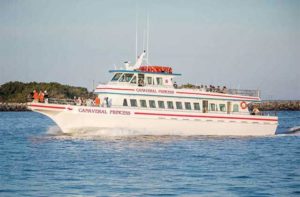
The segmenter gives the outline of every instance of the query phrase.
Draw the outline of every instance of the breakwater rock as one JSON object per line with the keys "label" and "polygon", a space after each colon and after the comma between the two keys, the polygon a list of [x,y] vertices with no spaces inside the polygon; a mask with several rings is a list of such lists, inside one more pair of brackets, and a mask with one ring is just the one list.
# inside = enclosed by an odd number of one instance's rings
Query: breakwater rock
{"label": "breakwater rock", "polygon": [[267,101],[263,101],[260,103],[256,103],[251,106],[250,109],[253,109],[254,105],[256,108],[257,106],[259,110],[264,111],[300,111],[300,100],[271,100]]}
{"label": "breakwater rock", "polygon": [[0,103],[0,111],[29,111],[28,107],[27,109],[27,104],[25,103]]}

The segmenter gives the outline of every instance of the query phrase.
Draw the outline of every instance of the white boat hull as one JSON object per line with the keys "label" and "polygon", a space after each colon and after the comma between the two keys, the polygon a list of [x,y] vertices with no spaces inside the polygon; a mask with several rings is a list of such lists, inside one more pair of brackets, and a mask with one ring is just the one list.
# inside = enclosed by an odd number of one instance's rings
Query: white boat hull
{"label": "white boat hull", "polygon": [[37,104],[31,103],[27,106],[32,110],[41,113],[51,118],[61,129],[65,133],[71,133],[79,131],[108,129],[130,130],[132,134],[141,135],[183,135],[187,136],[192,135],[215,135],[238,136],[259,136],[274,135],[278,124],[276,117],[255,116],[247,115],[237,115],[197,113],[172,112],[164,111],[155,111],[136,109],[112,108],[89,107],[79,106],[72,106],[48,104]]}

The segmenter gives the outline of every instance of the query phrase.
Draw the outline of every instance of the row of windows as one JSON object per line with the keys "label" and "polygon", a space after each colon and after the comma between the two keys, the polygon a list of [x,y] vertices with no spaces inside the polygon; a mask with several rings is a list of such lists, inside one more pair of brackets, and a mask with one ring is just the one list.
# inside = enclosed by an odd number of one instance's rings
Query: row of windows
{"label": "row of windows", "polygon": [[[155,108],[166,109],[164,108],[171,109],[176,109],[174,108],[181,110],[183,109],[188,110],[200,110],[200,103],[196,102],[190,103],[192,102],[182,102],[176,101],[175,104],[175,106],[173,101],[160,101],[160,100],[156,102],[155,100],[148,100],[148,103],[147,101],[142,99],[140,100],[139,101],[139,105],[137,99],[129,99],[130,105],[132,107],[137,107],[139,106],[143,108],[147,108],[147,107],[151,108]],[[225,112],[227,111],[226,104],[220,104],[218,105],[214,103],[210,103],[209,106],[209,111],[218,111]],[[233,107],[232,112],[239,112],[239,106],[238,104],[234,104]],[[123,106],[128,106],[128,104],[127,99],[124,99],[123,102]],[[204,109],[208,109],[206,108],[204,107]]]}
{"label": "row of windows", "polygon": [[[147,108],[149,105],[149,108],[158,108],[156,107],[163,109],[167,108],[168,109],[175,109],[176,106],[176,109],[181,109],[192,110],[192,105],[194,110],[200,110],[200,104],[196,102],[195,102],[191,104],[190,102],[184,102],[184,103],[176,101],[174,106],[174,102],[172,101],[161,101],[149,100],[148,102],[145,100],[139,100],[139,106],[143,108]],[[131,108],[132,107],[138,107],[138,104],[137,99],[129,99]],[[127,99],[124,99],[123,102],[123,106],[128,106],[128,104]]]}
{"label": "row of windows", "polygon": [[[111,81],[129,82],[135,84],[136,84],[137,80],[137,76],[131,73],[116,73],[113,77]],[[150,85],[154,85],[154,82],[157,85],[163,85],[163,78],[161,77],[155,77],[157,78],[149,77],[150,76],[146,77],[146,83]],[[140,75],[139,73],[139,80],[140,80],[144,81],[144,75]],[[156,78],[156,82],[155,80]]]}
{"label": "row of windows", "polygon": [[[219,107],[218,109],[218,105],[214,104],[215,103],[210,103],[210,109],[208,110],[213,111],[218,111],[225,112],[227,111],[226,106],[226,104],[219,104]],[[233,112],[239,112],[239,106],[238,104],[234,104],[233,107],[232,113]]]}

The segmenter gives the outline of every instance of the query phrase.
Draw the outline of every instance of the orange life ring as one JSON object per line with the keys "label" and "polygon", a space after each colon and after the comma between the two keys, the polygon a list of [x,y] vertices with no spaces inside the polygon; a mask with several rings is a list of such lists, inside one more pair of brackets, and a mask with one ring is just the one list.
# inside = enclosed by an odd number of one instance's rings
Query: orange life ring
{"label": "orange life ring", "polygon": [[243,102],[240,103],[240,107],[243,109],[246,109],[247,107],[247,103],[243,101]]}

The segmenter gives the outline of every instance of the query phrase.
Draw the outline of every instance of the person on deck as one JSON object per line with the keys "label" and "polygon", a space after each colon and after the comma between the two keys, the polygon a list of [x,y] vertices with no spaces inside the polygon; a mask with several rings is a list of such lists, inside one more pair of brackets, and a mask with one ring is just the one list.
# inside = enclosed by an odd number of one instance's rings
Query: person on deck
{"label": "person on deck", "polygon": [[256,107],[254,107],[252,111],[252,115],[259,115],[260,112],[258,108]]}
{"label": "person on deck", "polygon": [[95,105],[96,106],[100,106],[100,98],[97,96],[94,101]]}
{"label": "person on deck", "polygon": [[39,98],[39,102],[43,103],[44,101],[44,95],[43,91],[40,91],[38,96]]}
{"label": "person on deck", "polygon": [[37,102],[35,103],[39,102],[39,96],[36,90],[34,90],[33,93],[33,102]]}
{"label": "person on deck", "polygon": [[47,90],[45,90],[44,93],[44,97],[45,103],[48,103],[48,99],[49,97]]}

